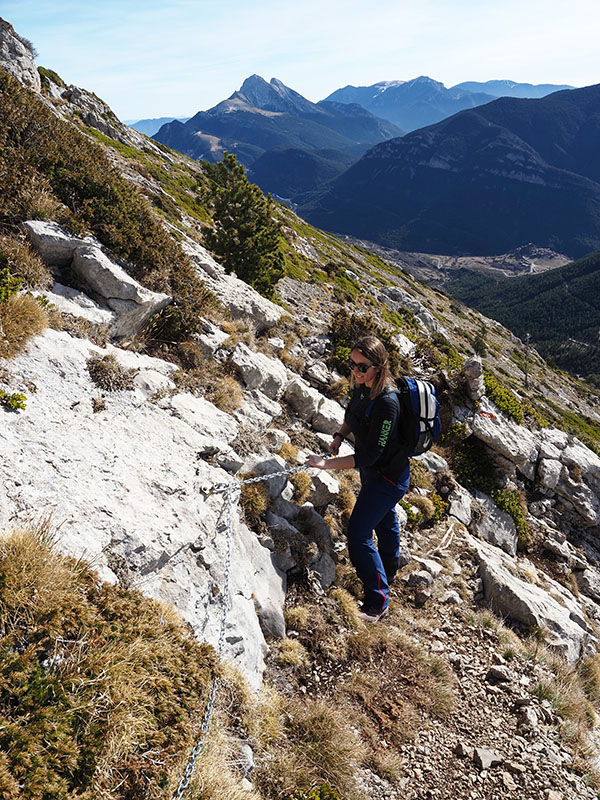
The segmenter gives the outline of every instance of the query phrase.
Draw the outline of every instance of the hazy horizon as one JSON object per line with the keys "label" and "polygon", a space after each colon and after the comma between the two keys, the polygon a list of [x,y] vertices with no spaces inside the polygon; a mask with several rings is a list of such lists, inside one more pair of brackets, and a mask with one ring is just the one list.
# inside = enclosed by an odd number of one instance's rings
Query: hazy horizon
{"label": "hazy horizon", "polygon": [[357,0],[307,0],[302,6],[285,0],[258,0],[252,5],[239,0],[223,0],[219,5],[202,0],[132,0],[126,4],[110,0],[98,6],[67,0],[4,0],[0,13],[24,37],[32,41],[39,54],[37,64],[55,70],[66,81],[95,92],[123,119],[134,120],[167,116],[182,118],[212,107],[238,89],[247,76],[257,73],[268,81],[274,76],[315,103],[345,85],[365,86],[387,80],[408,80],[425,74],[449,87],[465,81],[509,80],[521,83],[569,84],[576,87],[599,83],[595,40],[600,7],[596,0],[573,0],[569,5],[553,0],[497,0],[492,7],[477,0],[423,0],[417,8],[406,0],[374,0],[367,9]]}

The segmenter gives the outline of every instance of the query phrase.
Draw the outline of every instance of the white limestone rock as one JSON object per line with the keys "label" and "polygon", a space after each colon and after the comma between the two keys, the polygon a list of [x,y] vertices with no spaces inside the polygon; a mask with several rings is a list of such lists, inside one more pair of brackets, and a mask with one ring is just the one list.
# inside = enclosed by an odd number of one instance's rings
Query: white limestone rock
{"label": "white limestone rock", "polygon": [[213,292],[228,310],[234,319],[252,319],[259,333],[273,327],[280,319],[283,313],[283,309],[262,296],[247,284],[239,279],[234,275],[226,274],[222,266],[218,264],[208,251],[192,239],[188,238],[182,242],[182,246],[202,280]]}
{"label": "white limestone rock", "polygon": [[288,375],[287,370],[281,361],[267,357],[264,353],[254,352],[246,345],[240,341],[237,345],[230,358],[231,363],[240,375],[246,387],[250,389],[259,389],[268,397],[277,401],[281,396],[288,381]]}
{"label": "white limestone rock", "polygon": [[117,316],[115,312],[102,307],[96,302],[82,292],[71,287],[65,286],[59,283],[54,283],[52,290],[33,292],[34,296],[43,296],[60,311],[86,320],[97,325],[111,327],[116,322]]}
{"label": "white limestone rock", "polygon": [[593,641],[592,633],[581,609],[570,592],[547,576],[544,580],[551,590],[547,591],[514,575],[514,560],[492,545],[467,535],[467,543],[477,555],[486,600],[494,611],[503,617],[517,621],[529,627],[537,627],[543,631],[549,645],[560,651],[570,664],[576,663],[582,653],[587,653]]}
{"label": "white limestone rock", "polygon": [[73,270],[93,292],[105,299],[108,306],[117,313],[118,318],[112,329],[113,335],[117,337],[130,337],[139,332],[149,319],[153,315],[172,302],[172,297],[148,290],[128,275],[123,268],[106,256],[99,246],[91,245],[83,245],[75,249],[71,266]]}
{"label": "white limestone rock", "polygon": [[311,424],[314,430],[323,433],[333,435],[341,426],[344,420],[344,410],[340,404],[333,400],[328,398],[323,398],[319,404],[318,407],[311,420]]}
{"label": "white limestone rock", "polygon": [[418,456],[416,456],[414,460],[423,464],[427,470],[436,474],[445,472],[448,468],[448,463],[443,457],[432,451],[429,451]]}
{"label": "white limestone rock", "polygon": [[541,485],[551,490],[555,490],[560,480],[568,478],[568,471],[564,465],[558,460],[551,458],[541,458],[538,465],[537,477]]}
{"label": "white limestone rock", "polygon": [[462,523],[466,526],[469,526],[471,522],[471,513],[472,495],[465,489],[458,484],[457,487],[452,491],[448,497],[449,505],[450,503],[449,515]]}
{"label": "white limestone rock", "polygon": [[186,393],[180,393],[164,401],[162,407],[171,411],[172,415],[179,418],[213,444],[223,443],[230,444],[236,437],[238,430],[238,426],[232,416],[222,411],[203,398]]}
{"label": "white limestone rock", "polygon": [[[49,330],[29,343],[24,353],[7,363],[12,385],[30,385],[26,411],[14,414],[0,411],[0,484],[3,488],[3,501],[0,505],[0,529],[9,530],[14,526],[50,514],[59,531],[58,548],[74,556],[88,558],[104,579],[116,580],[110,564],[121,558],[129,565],[131,582],[148,595],[173,603],[201,639],[216,645],[220,628],[221,598],[224,587],[227,536],[218,522],[224,500],[220,495],[207,496],[199,490],[202,485],[233,480],[229,475],[197,458],[198,451],[232,436],[237,423],[204,400],[187,406],[184,395],[163,406],[141,401],[137,392],[106,393],[106,410],[94,414],[91,401],[98,393],[85,364],[91,354],[109,352],[62,332]],[[225,657],[242,669],[255,689],[260,685],[266,647],[256,610],[272,632],[281,627],[284,594],[283,577],[273,566],[270,553],[244,525],[236,506],[233,513],[232,567],[228,597]],[[167,374],[174,366],[165,364],[159,374]]]}
{"label": "white limestone rock", "polygon": [[244,399],[241,407],[237,409],[233,412],[234,417],[239,421],[241,425],[249,427],[258,432],[266,429],[282,412],[282,408],[280,404],[266,396],[261,390],[256,389],[249,392],[244,392]]}
{"label": "white limestone rock", "polygon": [[17,35],[12,25],[4,19],[0,19],[0,67],[9,73],[27,87],[38,93],[41,91],[41,80],[35,62],[33,52],[21,37]]}
{"label": "white limestone rock", "polygon": [[600,501],[597,494],[585,483],[572,480],[569,478],[560,481],[556,488],[557,494],[561,496],[565,504],[569,507],[573,507],[587,527],[593,527],[600,524]]}
{"label": "white limestone rock", "polygon": [[476,514],[472,513],[471,528],[477,535],[494,545],[500,548],[510,555],[516,555],[518,538],[514,521],[509,515],[498,508],[491,498],[479,491],[474,491],[474,496],[480,505],[480,513]]}
{"label": "white limestone rock", "polygon": [[520,472],[528,478],[533,479],[539,450],[538,441],[535,434],[504,415],[488,398],[484,397],[480,402],[479,408],[474,413],[471,424],[473,434],[492,449],[516,465]]}
{"label": "white limestone rock", "polygon": [[472,401],[478,402],[485,394],[485,390],[483,374],[483,366],[480,358],[476,357],[472,357],[465,361],[462,368],[463,375],[465,375],[467,392]]}
{"label": "white limestone rock", "polygon": [[313,485],[313,489],[308,499],[314,506],[319,507],[325,506],[336,500],[340,492],[340,483],[335,477],[325,470],[311,470],[311,476]]}
{"label": "white limestone rock", "polygon": [[393,336],[392,339],[395,345],[396,345],[401,356],[407,358],[412,358],[416,352],[416,344],[404,335],[399,333]]}
{"label": "white limestone rock", "polygon": [[209,357],[213,355],[229,337],[229,334],[219,328],[208,320],[202,319],[201,321],[202,333],[198,334],[195,338],[201,348],[204,355]]}
{"label": "white limestone rock", "polygon": [[574,572],[579,590],[585,595],[598,602],[600,601],[600,575],[597,569],[592,567],[589,567],[583,570],[578,570]]}
{"label": "white limestone rock", "polygon": [[92,244],[94,240],[90,237],[82,239],[69,234],[59,225],[54,222],[35,220],[22,222],[22,228],[25,232],[32,246],[46,265],[51,266],[66,266],[70,264],[76,249],[87,244]]}
{"label": "white limestone rock", "polygon": [[325,398],[320,393],[301,378],[298,377],[291,380],[286,387],[284,394],[284,398],[295,411],[300,418],[306,421],[311,421]]}

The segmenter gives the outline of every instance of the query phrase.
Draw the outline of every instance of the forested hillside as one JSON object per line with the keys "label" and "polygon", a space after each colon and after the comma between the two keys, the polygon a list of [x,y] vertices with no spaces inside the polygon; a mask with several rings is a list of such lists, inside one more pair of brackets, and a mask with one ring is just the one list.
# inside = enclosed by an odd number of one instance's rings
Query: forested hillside
{"label": "forested hillside", "polygon": [[453,294],[482,313],[499,321],[523,339],[528,336],[543,356],[565,369],[600,382],[600,348],[598,344],[600,327],[600,253],[596,252],[571,264],[542,274],[493,280],[465,272],[449,285]]}

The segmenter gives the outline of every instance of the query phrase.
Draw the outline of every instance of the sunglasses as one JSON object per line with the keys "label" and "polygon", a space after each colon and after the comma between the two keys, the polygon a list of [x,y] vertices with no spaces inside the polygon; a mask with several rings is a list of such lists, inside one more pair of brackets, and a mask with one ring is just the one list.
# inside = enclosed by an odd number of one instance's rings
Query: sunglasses
{"label": "sunglasses", "polygon": [[356,369],[362,374],[364,374],[372,367],[377,365],[372,364],[358,363],[355,362],[351,359],[349,359],[348,364],[349,369],[352,370]]}

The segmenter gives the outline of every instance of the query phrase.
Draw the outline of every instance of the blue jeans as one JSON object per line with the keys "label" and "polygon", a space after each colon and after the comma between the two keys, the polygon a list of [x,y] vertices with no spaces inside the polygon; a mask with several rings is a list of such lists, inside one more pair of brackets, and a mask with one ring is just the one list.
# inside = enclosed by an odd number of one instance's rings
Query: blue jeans
{"label": "blue jeans", "polygon": [[[389,604],[389,588],[385,566],[389,572],[394,572],[398,562],[400,543],[400,530],[395,510],[396,505],[407,491],[410,478],[410,469],[408,464],[396,485],[371,468],[360,469],[361,488],[348,524],[348,549],[351,562],[364,586],[364,607],[380,614]],[[373,530],[377,535],[377,547],[373,539]]]}

